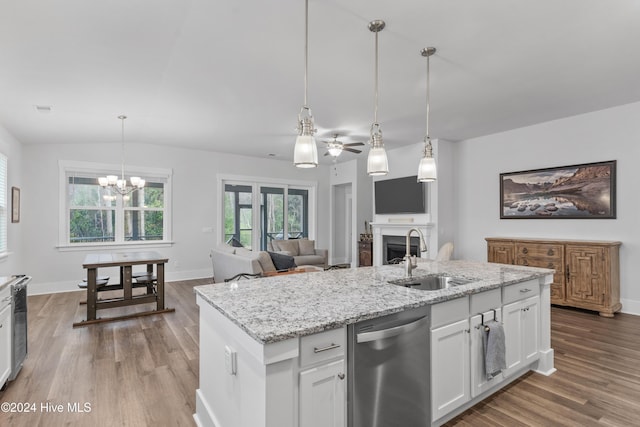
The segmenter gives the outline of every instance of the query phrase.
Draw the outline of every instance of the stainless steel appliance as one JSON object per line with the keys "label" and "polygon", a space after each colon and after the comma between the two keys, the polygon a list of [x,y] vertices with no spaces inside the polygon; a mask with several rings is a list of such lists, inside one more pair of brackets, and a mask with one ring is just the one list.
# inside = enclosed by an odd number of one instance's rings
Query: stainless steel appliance
{"label": "stainless steel appliance", "polygon": [[373,319],[359,322],[349,326],[348,330],[349,420],[349,427],[422,427],[431,425],[430,396],[430,348],[428,306]]}
{"label": "stainless steel appliance", "polygon": [[27,355],[27,284],[31,281],[31,277],[19,274],[11,285],[12,323],[12,369],[8,380],[13,382],[21,369],[24,361]]}

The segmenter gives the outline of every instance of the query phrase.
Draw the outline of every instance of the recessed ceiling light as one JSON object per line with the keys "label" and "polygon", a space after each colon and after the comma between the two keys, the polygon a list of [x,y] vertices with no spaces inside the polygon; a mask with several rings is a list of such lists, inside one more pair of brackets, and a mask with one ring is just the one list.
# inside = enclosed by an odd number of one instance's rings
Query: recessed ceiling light
{"label": "recessed ceiling light", "polygon": [[48,105],[35,105],[36,110],[41,113],[48,113],[52,111],[52,106]]}

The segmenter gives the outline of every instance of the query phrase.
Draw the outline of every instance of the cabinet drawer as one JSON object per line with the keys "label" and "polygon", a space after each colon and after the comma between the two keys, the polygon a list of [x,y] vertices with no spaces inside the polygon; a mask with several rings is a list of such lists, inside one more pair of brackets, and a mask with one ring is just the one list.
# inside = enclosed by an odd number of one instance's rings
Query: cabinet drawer
{"label": "cabinet drawer", "polygon": [[553,259],[559,261],[561,264],[563,252],[563,246],[558,244],[538,244],[516,243],[516,255],[519,256],[523,255],[535,258]]}
{"label": "cabinet drawer", "polygon": [[526,298],[537,295],[539,295],[539,291],[540,287],[538,280],[534,279],[535,280],[531,280],[503,287],[503,304],[505,305]]}
{"label": "cabinet drawer", "polygon": [[344,355],[346,351],[346,327],[340,328],[302,337],[300,343],[300,363],[301,367],[308,366],[323,361]]}
{"label": "cabinet drawer", "polygon": [[444,325],[468,318],[469,314],[469,296],[455,299],[435,304],[431,306],[431,329],[435,328],[439,326]]}
{"label": "cabinet drawer", "polygon": [[485,312],[494,309],[498,309],[501,305],[501,288],[497,288],[492,290],[478,293],[471,295],[470,306],[470,312],[472,315]]}
{"label": "cabinet drawer", "polygon": [[535,267],[554,269],[558,272],[563,272],[563,263],[561,258],[555,258],[551,257],[545,258],[540,258],[528,256],[518,255],[516,261],[516,265],[528,266]]}

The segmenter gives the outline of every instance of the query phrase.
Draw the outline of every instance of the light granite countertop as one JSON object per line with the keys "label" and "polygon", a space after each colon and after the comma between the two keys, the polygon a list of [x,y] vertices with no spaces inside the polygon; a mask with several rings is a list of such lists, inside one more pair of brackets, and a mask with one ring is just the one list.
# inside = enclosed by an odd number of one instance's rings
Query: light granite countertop
{"label": "light granite countertop", "polygon": [[315,333],[357,322],[428,304],[432,304],[552,274],[555,270],[528,267],[465,261],[421,261],[413,272],[414,277],[436,274],[472,279],[471,283],[436,291],[422,291],[389,284],[388,281],[402,278],[404,273],[403,265],[387,265],[379,267],[365,267],[286,275],[282,276],[198,286],[193,289],[205,301],[223,314],[259,343],[266,344]]}

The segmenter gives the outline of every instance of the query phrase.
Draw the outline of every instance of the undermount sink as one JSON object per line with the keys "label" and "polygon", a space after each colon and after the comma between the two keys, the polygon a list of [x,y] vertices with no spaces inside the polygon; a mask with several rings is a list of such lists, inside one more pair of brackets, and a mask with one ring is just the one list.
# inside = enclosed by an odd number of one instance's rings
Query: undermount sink
{"label": "undermount sink", "polygon": [[389,281],[389,283],[396,285],[419,290],[432,291],[450,288],[456,286],[467,284],[472,282],[473,280],[448,276],[429,275],[431,276],[428,276],[405,278]]}

